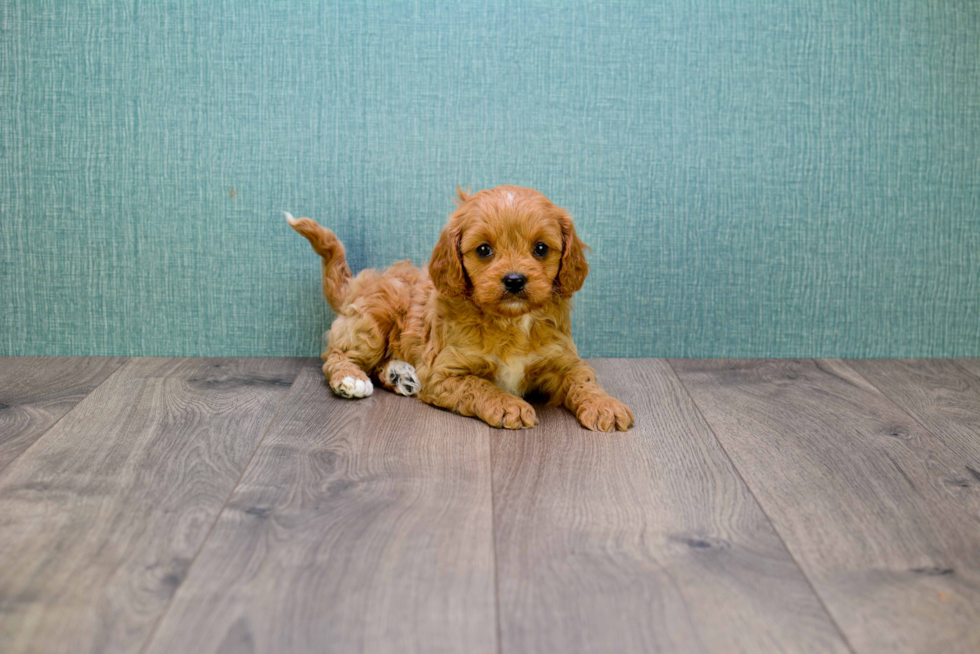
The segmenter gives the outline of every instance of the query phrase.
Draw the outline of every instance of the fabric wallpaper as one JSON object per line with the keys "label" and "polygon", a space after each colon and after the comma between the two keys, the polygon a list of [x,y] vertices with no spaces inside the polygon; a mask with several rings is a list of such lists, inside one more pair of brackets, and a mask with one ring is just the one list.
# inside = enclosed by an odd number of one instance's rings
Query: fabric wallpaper
{"label": "fabric wallpaper", "polygon": [[287,226],[280,211],[314,218],[338,232],[355,268],[382,267],[404,258],[424,264],[451,209],[456,184],[476,190],[506,182],[536,188],[570,211],[591,251],[592,273],[576,300],[575,337],[584,356],[762,357],[980,356],[980,5],[974,2],[826,0],[666,0],[662,2],[286,2],[281,0],[74,2],[10,0],[0,6],[0,355],[315,355],[331,317],[319,290],[319,262],[307,243]]}

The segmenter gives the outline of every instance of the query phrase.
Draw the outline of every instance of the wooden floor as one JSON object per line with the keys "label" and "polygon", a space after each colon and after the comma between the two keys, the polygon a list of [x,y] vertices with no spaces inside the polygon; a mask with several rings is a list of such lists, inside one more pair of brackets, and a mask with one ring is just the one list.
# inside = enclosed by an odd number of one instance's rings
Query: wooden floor
{"label": "wooden floor", "polygon": [[541,407],[535,430],[506,432],[380,390],[363,401],[340,400],[328,393],[316,359],[200,359],[0,358],[0,652],[288,653],[293,652],[387,653],[872,652],[980,652],[980,360],[594,360],[604,387],[633,407],[637,426],[627,434],[591,434],[563,411]]}

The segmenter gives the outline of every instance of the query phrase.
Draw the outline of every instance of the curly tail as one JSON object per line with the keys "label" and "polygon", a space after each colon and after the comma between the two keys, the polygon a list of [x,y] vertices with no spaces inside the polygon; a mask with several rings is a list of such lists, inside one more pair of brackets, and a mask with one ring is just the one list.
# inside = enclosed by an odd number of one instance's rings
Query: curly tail
{"label": "curly tail", "polygon": [[340,312],[344,304],[352,274],[347,263],[344,246],[332,231],[321,226],[313,220],[308,218],[295,219],[290,213],[284,212],[285,216],[291,227],[307,239],[311,244],[315,252],[321,257],[322,271],[322,286],[324,295],[335,312]]}

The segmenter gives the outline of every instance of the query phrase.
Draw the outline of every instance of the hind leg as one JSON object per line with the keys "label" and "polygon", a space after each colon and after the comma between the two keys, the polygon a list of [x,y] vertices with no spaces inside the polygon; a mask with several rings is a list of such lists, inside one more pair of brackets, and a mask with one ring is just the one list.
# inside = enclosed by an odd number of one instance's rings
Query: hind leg
{"label": "hind leg", "polygon": [[392,392],[406,396],[413,396],[417,394],[421,386],[414,366],[404,361],[393,359],[380,367],[378,377],[384,387]]}
{"label": "hind leg", "polygon": [[330,329],[327,347],[322,356],[324,360],[323,371],[331,389],[339,396],[349,398],[362,398],[372,394],[373,386],[368,373],[375,369],[384,353],[386,339],[376,323],[368,316],[340,316],[334,322]]}

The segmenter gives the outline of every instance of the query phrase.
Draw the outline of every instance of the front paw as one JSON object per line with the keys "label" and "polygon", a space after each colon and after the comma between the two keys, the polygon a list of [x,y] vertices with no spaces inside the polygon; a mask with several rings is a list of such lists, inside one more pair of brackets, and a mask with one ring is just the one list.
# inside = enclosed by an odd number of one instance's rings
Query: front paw
{"label": "front paw", "polygon": [[488,401],[478,416],[491,426],[511,429],[521,429],[534,427],[538,421],[533,407],[525,401],[515,396],[508,395]]}
{"label": "front paw", "polygon": [[352,376],[347,376],[330,380],[329,384],[334,393],[341,397],[352,399],[362,398],[369,396],[373,393],[373,383],[368,379],[358,379]]}
{"label": "front paw", "polygon": [[632,412],[625,404],[611,397],[591,398],[584,401],[576,410],[576,416],[580,423],[586,428],[593,431],[611,432],[616,430],[625,431],[632,426],[634,421]]}

